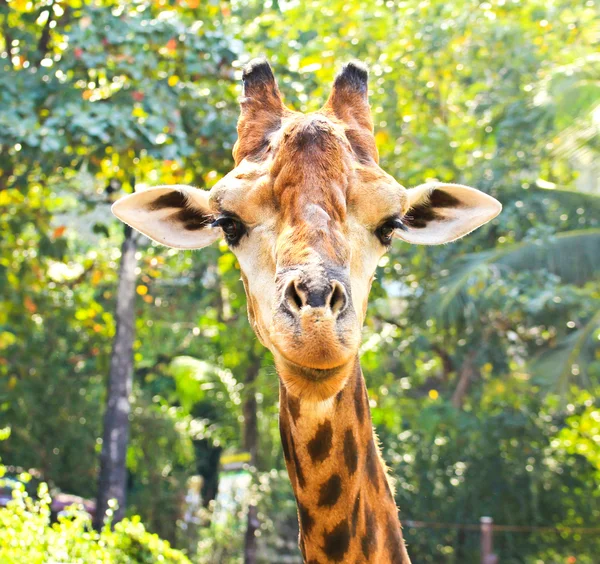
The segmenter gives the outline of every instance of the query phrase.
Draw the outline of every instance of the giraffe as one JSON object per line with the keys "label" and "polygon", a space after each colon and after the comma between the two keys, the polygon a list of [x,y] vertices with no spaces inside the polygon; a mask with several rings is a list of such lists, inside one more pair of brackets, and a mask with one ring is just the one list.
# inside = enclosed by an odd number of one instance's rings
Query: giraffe
{"label": "giraffe", "polygon": [[243,71],[243,90],[237,140],[233,152],[235,167],[209,191],[181,185],[152,187],[124,197],[112,206],[115,216],[160,244],[183,249],[200,249],[223,237],[238,261],[246,294],[249,320],[260,342],[273,354],[280,387],[280,431],[284,458],[297,503],[299,526],[299,544],[304,561],[309,564],[336,562],[410,563],[392,490],[371,423],[367,391],[358,356],[369,291],[378,262],[396,238],[412,244],[443,244],[460,238],[495,217],[502,210],[499,202],[478,190],[458,184],[429,183],[407,190],[379,167],[368,96],[368,70],[360,63],[347,63],[336,77],[327,103],[318,111],[307,115],[285,107],[272,70],[266,59],[252,60]]}

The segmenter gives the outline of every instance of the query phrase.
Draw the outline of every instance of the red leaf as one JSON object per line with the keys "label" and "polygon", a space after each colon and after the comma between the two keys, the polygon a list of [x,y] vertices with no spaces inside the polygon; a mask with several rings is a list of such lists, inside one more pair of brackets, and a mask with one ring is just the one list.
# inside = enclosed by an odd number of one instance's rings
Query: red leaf
{"label": "red leaf", "polygon": [[61,226],[56,227],[53,232],[53,237],[56,238],[60,238],[65,232],[67,228],[67,227],[63,225]]}
{"label": "red leaf", "polygon": [[36,312],[37,311],[37,307],[35,303],[33,302],[29,296],[25,296],[24,301],[24,305],[27,310],[32,314]]}

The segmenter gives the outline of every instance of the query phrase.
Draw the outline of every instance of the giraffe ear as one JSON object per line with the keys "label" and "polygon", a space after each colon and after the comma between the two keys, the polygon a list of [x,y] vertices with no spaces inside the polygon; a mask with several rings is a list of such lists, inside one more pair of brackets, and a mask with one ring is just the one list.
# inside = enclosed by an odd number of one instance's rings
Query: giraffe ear
{"label": "giraffe ear", "polygon": [[431,245],[447,243],[460,238],[486,223],[498,215],[502,208],[501,204],[494,198],[476,189],[461,185],[453,184],[430,183],[408,190],[409,208],[402,221],[406,229],[399,229],[395,230],[395,236],[409,243]]}
{"label": "giraffe ear", "polygon": [[172,186],[159,186],[146,189],[124,197],[113,204],[112,213],[121,220],[158,243],[169,247],[183,249],[198,249],[209,245],[221,236],[221,230],[212,228],[211,224],[215,218],[208,205],[208,192],[188,186],[176,185]]}

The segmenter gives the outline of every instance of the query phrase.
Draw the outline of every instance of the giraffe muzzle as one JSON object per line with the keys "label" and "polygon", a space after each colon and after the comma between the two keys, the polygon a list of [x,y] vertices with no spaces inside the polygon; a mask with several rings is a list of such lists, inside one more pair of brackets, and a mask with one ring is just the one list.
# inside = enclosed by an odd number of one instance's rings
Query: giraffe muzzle
{"label": "giraffe muzzle", "polygon": [[347,277],[341,269],[329,270],[320,265],[305,265],[291,269],[281,270],[278,274],[278,283],[279,299],[275,306],[270,339],[280,353],[288,360],[307,369],[326,370],[333,369],[343,365],[356,355],[360,341],[360,326],[353,308]]}

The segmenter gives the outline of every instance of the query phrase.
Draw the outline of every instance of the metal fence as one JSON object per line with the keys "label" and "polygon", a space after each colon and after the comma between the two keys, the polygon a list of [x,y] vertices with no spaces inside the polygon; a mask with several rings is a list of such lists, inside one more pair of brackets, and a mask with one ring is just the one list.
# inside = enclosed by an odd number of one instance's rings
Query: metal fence
{"label": "metal fence", "polygon": [[481,564],[499,564],[499,557],[493,552],[493,542],[494,532],[533,533],[531,532],[548,533],[555,533],[600,534],[600,527],[595,527],[535,526],[505,525],[498,525],[493,523],[493,518],[486,516],[481,516],[479,524],[463,524],[439,522],[434,522],[416,521],[408,519],[402,519],[403,528],[446,529],[452,529],[466,531],[479,531],[480,541]]}

